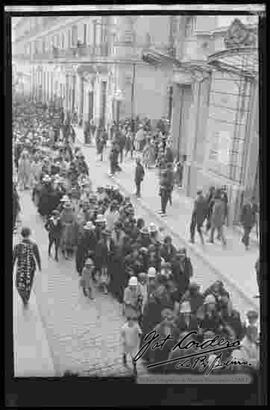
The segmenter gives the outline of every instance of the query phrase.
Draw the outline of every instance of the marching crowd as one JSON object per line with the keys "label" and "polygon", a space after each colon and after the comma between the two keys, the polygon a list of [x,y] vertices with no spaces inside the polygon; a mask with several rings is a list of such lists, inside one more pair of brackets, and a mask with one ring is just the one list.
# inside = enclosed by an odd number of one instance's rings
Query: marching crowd
{"label": "marching crowd", "polygon": [[[20,209],[18,190],[30,189],[33,201],[48,233],[48,256],[52,257],[53,247],[55,260],[61,264],[61,258],[75,262],[81,289],[86,298],[95,299],[98,292],[109,293],[121,303],[127,321],[121,330],[123,345],[123,364],[127,364],[127,355],[131,355],[133,366],[136,374],[136,354],[144,343],[145,336],[154,329],[162,336],[172,335],[175,341],[192,331],[197,331],[196,341],[203,341],[219,336],[229,340],[241,340],[241,351],[225,350],[226,361],[234,357],[245,359],[256,370],[259,365],[259,332],[258,313],[250,310],[244,320],[233,306],[231,296],[221,281],[217,281],[202,293],[200,284],[193,282],[193,266],[185,248],[177,249],[169,236],[154,224],[147,225],[143,218],[136,216],[130,198],[123,195],[115,185],[99,186],[94,192],[85,158],[80,148],[75,146],[74,130],[69,120],[64,122],[63,113],[25,101],[23,104],[15,105],[13,119],[14,173],[17,177],[13,189],[13,226],[16,230],[16,222]],[[17,289],[26,308],[30,295],[36,264],[41,270],[41,260],[38,247],[31,239],[30,228],[22,228],[22,242],[15,246],[13,264],[17,261],[16,282]],[[146,166],[154,165],[158,159],[151,140],[136,138],[136,132],[134,141],[135,149],[145,152],[146,146],[149,151],[143,160]],[[173,357],[175,352],[170,352],[171,342],[160,349],[148,350],[142,358],[150,364]],[[171,158],[167,158],[170,146],[167,138],[162,149],[166,170],[168,164],[172,164]],[[196,217],[192,222],[191,236],[193,240],[196,226],[199,233],[201,225]],[[121,150],[117,147],[117,155],[111,163],[112,173],[118,164],[118,153],[121,163]],[[157,371],[174,371],[175,367],[163,366]],[[126,153],[133,151],[125,139]],[[125,123],[127,134],[131,131],[129,123]],[[211,220],[207,220],[212,235]],[[225,202],[224,190],[220,200]],[[118,130],[113,129],[112,133],[117,134]],[[188,369],[194,372],[198,369]]]}

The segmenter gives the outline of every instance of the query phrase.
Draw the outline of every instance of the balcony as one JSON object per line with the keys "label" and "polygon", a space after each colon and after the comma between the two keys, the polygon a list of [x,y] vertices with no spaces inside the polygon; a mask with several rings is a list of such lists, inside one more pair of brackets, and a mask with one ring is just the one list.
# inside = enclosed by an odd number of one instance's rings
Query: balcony
{"label": "balcony", "polygon": [[82,45],[78,47],[74,47],[65,49],[55,48],[51,51],[42,53],[35,53],[33,56],[33,60],[39,60],[43,61],[50,60],[58,60],[62,59],[67,60],[77,58],[75,59],[79,59],[90,58],[91,59],[95,57],[105,57],[109,56],[110,49],[107,44],[96,46],[86,46]]}

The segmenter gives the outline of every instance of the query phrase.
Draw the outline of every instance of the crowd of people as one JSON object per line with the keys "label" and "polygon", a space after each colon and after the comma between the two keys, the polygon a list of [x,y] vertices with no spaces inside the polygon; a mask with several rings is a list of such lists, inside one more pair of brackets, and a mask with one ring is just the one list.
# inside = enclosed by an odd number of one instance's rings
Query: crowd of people
{"label": "crowd of people", "polygon": [[[148,333],[155,329],[162,336],[172,335],[176,341],[190,331],[197,331],[196,340],[201,341],[210,339],[217,335],[229,340],[241,340],[241,354],[226,350],[226,360],[232,358],[234,353],[252,363],[252,368],[257,369],[259,365],[259,336],[258,313],[254,311],[247,312],[247,324],[233,306],[230,294],[221,281],[217,281],[202,293],[200,284],[193,282],[193,266],[185,248],[178,249],[173,243],[171,237],[153,223],[147,224],[144,219],[136,215],[130,197],[124,196],[117,187],[112,185],[99,186],[94,190],[85,158],[81,149],[75,145],[76,141],[70,119],[64,120],[61,111],[50,112],[49,107],[26,102],[13,108],[16,113],[13,117],[14,173],[18,179],[14,182],[14,228],[20,207],[16,184],[20,190],[31,189],[32,199],[48,233],[48,256],[52,258],[52,248],[57,263],[61,263],[61,259],[74,260],[80,286],[84,296],[94,301],[99,292],[109,293],[123,305],[123,314],[127,321],[121,330],[123,345],[123,364],[127,364],[127,354],[131,354],[133,366],[136,373],[135,355]],[[15,246],[13,263],[17,262],[17,288],[26,308],[29,299],[36,265],[41,269],[41,261],[37,245],[30,238],[31,232],[29,228],[22,228],[22,243]],[[169,342],[163,349],[148,350],[142,358],[150,364],[169,359],[171,355]],[[139,145],[134,149],[144,150],[148,143],[146,139],[135,138],[134,143]],[[196,225],[199,233],[198,208],[194,211],[197,223],[193,223],[193,238]],[[157,371],[173,371],[172,366],[164,366]]]}

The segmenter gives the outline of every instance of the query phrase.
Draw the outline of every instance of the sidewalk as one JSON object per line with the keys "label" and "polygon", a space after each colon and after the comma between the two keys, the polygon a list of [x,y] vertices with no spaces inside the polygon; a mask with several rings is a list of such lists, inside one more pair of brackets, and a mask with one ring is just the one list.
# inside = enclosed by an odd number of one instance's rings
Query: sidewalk
{"label": "sidewalk", "polygon": [[[241,235],[232,229],[226,228],[227,248],[224,250],[219,242],[212,245],[206,243],[204,247],[200,244],[198,236],[195,239],[197,243],[193,244],[188,243],[189,237],[189,228],[194,199],[186,197],[179,189],[179,193],[173,192],[173,206],[168,205],[166,218],[161,217],[156,213],[160,209],[159,182],[157,172],[155,169],[146,170],[145,178],[142,184],[142,197],[139,201],[141,206],[149,212],[154,213],[160,222],[160,226],[164,226],[172,235],[177,237],[190,252],[195,254],[205,262],[210,269],[214,270],[221,280],[225,280],[238,290],[245,299],[247,299],[250,305],[257,309],[259,301],[253,298],[258,292],[255,272],[254,267],[256,260],[259,255],[259,245],[252,243],[250,251],[246,251],[241,241]],[[133,160],[125,159],[123,164],[121,164],[122,172],[118,173],[114,178],[111,178],[112,182],[120,186],[128,195],[132,195],[135,191],[134,178],[134,171],[135,165]],[[81,129],[76,129],[76,134],[79,141],[83,144],[83,137]],[[108,149],[104,159],[107,163]],[[86,150],[94,150],[87,147]]]}
{"label": "sidewalk", "polygon": [[[36,297],[32,288],[32,290],[29,302],[29,306],[27,310],[23,310],[22,303],[14,284],[13,289],[13,333],[14,367],[14,377],[56,377],[55,370],[50,351],[45,330],[41,320],[37,305]],[[18,242],[16,237],[14,237],[14,243]]]}

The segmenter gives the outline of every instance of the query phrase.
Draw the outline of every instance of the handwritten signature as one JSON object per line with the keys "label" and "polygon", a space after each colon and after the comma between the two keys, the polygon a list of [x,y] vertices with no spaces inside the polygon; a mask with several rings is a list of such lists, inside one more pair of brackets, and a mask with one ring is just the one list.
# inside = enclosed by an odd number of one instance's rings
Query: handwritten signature
{"label": "handwritten signature", "polygon": [[[147,368],[152,368],[169,364],[176,363],[176,368],[187,368],[194,369],[198,366],[205,370],[204,374],[209,375],[213,370],[230,366],[252,365],[245,361],[233,360],[222,361],[223,357],[222,352],[229,349],[236,349],[241,345],[239,340],[230,341],[220,336],[215,336],[214,338],[200,342],[190,338],[191,335],[198,336],[198,331],[190,331],[170,349],[171,353],[177,349],[187,351],[186,355],[154,363],[148,365]],[[169,340],[175,340],[170,334],[165,337],[160,338],[159,334],[155,329],[146,335],[143,340],[146,342],[140,349],[134,358],[134,361],[138,361],[150,348],[153,351],[157,349],[162,349]],[[213,354],[219,352],[210,362],[209,358],[209,354]],[[192,349],[192,353],[187,352]],[[195,347],[198,351],[194,352]]]}

